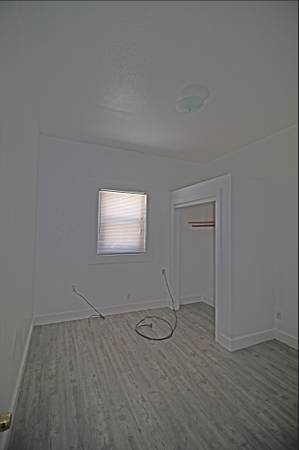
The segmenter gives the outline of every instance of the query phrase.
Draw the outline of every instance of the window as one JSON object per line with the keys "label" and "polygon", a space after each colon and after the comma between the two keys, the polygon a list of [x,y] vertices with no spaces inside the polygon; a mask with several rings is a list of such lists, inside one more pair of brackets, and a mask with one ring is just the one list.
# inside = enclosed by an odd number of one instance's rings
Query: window
{"label": "window", "polygon": [[146,250],[146,221],[147,195],[143,193],[127,192],[107,190],[101,189],[98,193],[98,215],[97,238],[97,254],[121,254],[144,253]]}

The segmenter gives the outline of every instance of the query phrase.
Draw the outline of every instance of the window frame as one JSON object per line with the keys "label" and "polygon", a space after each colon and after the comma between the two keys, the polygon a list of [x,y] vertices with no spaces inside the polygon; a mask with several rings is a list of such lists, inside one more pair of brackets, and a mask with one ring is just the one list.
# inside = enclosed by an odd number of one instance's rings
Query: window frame
{"label": "window frame", "polygon": [[[89,240],[89,255],[87,263],[88,266],[95,266],[105,264],[140,263],[145,263],[153,261],[153,249],[151,231],[151,227],[149,226],[151,213],[151,197],[148,189],[143,186],[130,185],[126,186],[125,183],[121,185],[117,183],[113,183],[109,182],[99,184],[98,182],[93,188],[94,195],[92,228]],[[125,253],[97,254],[97,248],[98,232],[97,228],[98,222],[99,194],[100,190],[146,194],[146,218],[145,222],[146,232],[146,241],[145,252],[139,253]]]}
{"label": "window frame", "polygon": [[[108,256],[128,256],[143,255],[147,253],[148,249],[148,196],[147,192],[143,191],[127,190],[122,189],[100,188],[97,193],[98,197],[97,206],[97,226],[96,251],[96,255],[105,257]],[[100,192],[105,192],[109,192],[143,195],[145,198],[145,206],[144,229],[144,250],[140,251],[114,252],[108,253],[110,252],[104,253],[98,253],[98,230],[99,224],[100,202]]]}

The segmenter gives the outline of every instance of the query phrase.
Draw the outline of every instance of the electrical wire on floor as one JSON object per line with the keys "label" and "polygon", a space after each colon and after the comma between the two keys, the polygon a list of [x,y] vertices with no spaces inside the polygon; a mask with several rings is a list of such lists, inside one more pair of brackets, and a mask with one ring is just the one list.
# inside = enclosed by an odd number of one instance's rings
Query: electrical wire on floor
{"label": "electrical wire on floor", "polygon": [[105,319],[105,316],[99,312],[95,306],[82,294],[77,290],[75,286],[72,286],[72,289],[75,294],[81,298],[94,310],[96,314],[93,314],[88,317],[88,320],[92,318],[100,318]]}
{"label": "electrical wire on floor", "polygon": [[[177,326],[177,314],[175,308],[175,303],[168,281],[165,269],[162,269],[161,273],[164,279],[166,287],[172,303],[172,310],[174,314],[175,320],[173,324],[169,321],[159,316],[151,315],[146,316],[137,323],[135,327],[135,330],[137,334],[146,339],[154,341],[160,341],[169,339],[172,337]],[[169,330],[168,334],[160,337],[153,337],[143,332],[144,327],[146,329],[147,327],[153,329],[153,319],[164,323],[168,326]]]}

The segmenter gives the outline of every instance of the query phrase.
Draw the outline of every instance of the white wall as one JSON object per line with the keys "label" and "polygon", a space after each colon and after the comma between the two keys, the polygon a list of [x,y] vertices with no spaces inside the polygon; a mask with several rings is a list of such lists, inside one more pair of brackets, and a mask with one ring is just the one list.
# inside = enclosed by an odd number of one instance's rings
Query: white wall
{"label": "white wall", "polygon": [[276,210],[272,201],[273,189],[273,183],[268,181],[232,176],[232,227],[231,234],[232,256],[232,302],[231,337],[234,338],[250,334],[263,332],[274,328],[274,308],[275,304],[274,297],[277,279],[276,248],[276,234],[271,225],[274,221]]}
{"label": "white wall", "polygon": [[[161,282],[160,273],[161,267],[168,267],[169,249],[169,206],[170,190],[185,183],[194,183],[197,179],[197,165],[153,156],[147,156],[131,152],[64,140],[41,136],[40,145],[38,220],[38,250],[36,295],[37,303],[35,312],[40,323],[57,318],[79,317],[86,309],[79,298],[72,293],[72,283],[92,300],[96,306],[105,312],[125,310],[130,307],[137,309],[141,307],[166,298],[165,288]],[[148,228],[149,255],[124,257],[124,262],[113,263],[106,257],[95,257],[97,190],[102,187],[111,187],[123,189],[144,190],[149,194],[149,224]],[[112,261],[119,259],[110,257]]]}
{"label": "white wall", "polygon": [[[256,310],[256,324],[261,326],[261,316],[265,318],[263,322],[265,327],[271,326],[270,321],[265,319],[267,312],[263,310],[266,300],[267,309],[272,301],[275,309],[270,316],[273,321],[276,310],[281,312],[281,320],[275,323],[283,334],[290,335],[293,343],[298,339],[298,280],[297,276],[298,242],[297,234],[298,222],[298,125],[289,128],[258,142],[254,143],[206,165],[202,165],[198,172],[198,181],[229,173],[245,178],[251,178],[251,187],[243,185],[242,192],[236,189],[235,193],[240,199],[238,210],[234,209],[235,213],[243,216],[245,221],[247,216],[256,217],[256,221],[262,215],[264,221],[256,232],[260,247],[254,255],[254,249],[250,248],[251,265],[256,264],[260,271],[259,277],[263,286],[263,297],[259,306]],[[247,245],[254,240],[254,229],[250,227],[250,238]],[[241,247],[244,252],[244,259],[246,254],[245,242],[240,242]],[[235,318],[236,326],[234,333],[240,332],[237,318]],[[240,295],[244,294],[249,303],[245,289],[240,289]],[[260,184],[254,188],[254,179],[260,180]],[[250,281],[245,279],[244,288]],[[266,282],[268,282],[267,292],[265,292]],[[263,187],[262,181],[266,182]],[[253,257],[257,258],[255,263]]]}
{"label": "white wall", "polygon": [[[239,184],[233,191],[235,205],[233,209],[240,231],[248,226],[247,240],[238,241],[238,234],[233,230],[235,261],[251,267],[256,277],[241,279],[235,286],[233,295],[237,299],[231,337],[264,330],[274,326],[274,309],[278,307],[283,317],[277,325],[285,332],[297,337],[297,328],[294,318],[297,311],[297,280],[295,273],[297,251],[294,231],[297,218],[296,194],[297,127],[291,128],[206,165],[201,165],[169,160],[157,157],[149,157],[129,152],[41,136],[39,190],[39,222],[37,287],[36,296],[38,300],[36,314],[52,321],[55,314],[69,316],[71,312],[86,311],[77,298],[71,293],[71,285],[75,284],[89,296],[99,308],[109,312],[109,308],[126,309],[127,305],[137,307],[165,298],[165,291],[160,281],[159,269],[167,265],[169,246],[169,218],[168,214],[169,190],[229,172],[238,176]],[[144,189],[150,195],[149,224],[150,259],[141,263],[95,264],[95,258],[91,254],[90,236],[94,236],[96,205],[96,189],[106,185],[125,188]],[[285,233],[281,234],[276,217],[290,216],[290,222],[284,223]],[[255,221],[258,217],[263,219],[256,228],[247,219]],[[275,201],[288,193],[289,200],[283,203]],[[240,268],[237,263],[234,269],[237,273]],[[241,316],[247,320],[239,320]]]}
{"label": "white wall", "polygon": [[[0,251],[0,274],[1,296],[0,325],[0,359],[1,363],[0,378],[0,412],[12,411],[16,395],[16,388],[19,382],[26,341],[30,332],[33,315],[33,293],[35,234],[36,179],[36,163],[38,140],[37,124],[34,118],[34,109],[30,92],[29,74],[23,57],[22,44],[16,9],[1,5],[0,14],[0,27],[1,31],[0,48],[1,69],[0,74],[0,207],[1,214]],[[0,449],[4,444],[4,439],[8,437],[8,432],[0,433]]]}
{"label": "white wall", "polygon": [[201,164],[199,175],[200,180],[212,178],[224,174],[229,173],[246,177],[266,179],[286,184],[297,179],[298,175],[298,149],[297,145],[298,141],[298,125],[294,125],[277,133],[232,152],[207,164]]}
{"label": "white wall", "polygon": [[214,203],[207,203],[205,204],[184,208],[177,210],[180,217],[180,255],[181,291],[180,295],[181,301],[186,303],[193,300],[200,299],[214,305],[214,246],[215,242],[214,237],[215,228],[192,228],[188,222],[190,221],[214,219]]}
{"label": "white wall", "polygon": [[281,333],[280,337],[288,342],[290,336],[298,337],[298,184],[296,180],[290,178],[289,182],[278,186],[274,209],[276,207],[275,222],[277,237],[277,277],[278,285],[275,298],[276,308],[276,313],[280,312],[281,316],[281,320],[276,320],[276,325]]}

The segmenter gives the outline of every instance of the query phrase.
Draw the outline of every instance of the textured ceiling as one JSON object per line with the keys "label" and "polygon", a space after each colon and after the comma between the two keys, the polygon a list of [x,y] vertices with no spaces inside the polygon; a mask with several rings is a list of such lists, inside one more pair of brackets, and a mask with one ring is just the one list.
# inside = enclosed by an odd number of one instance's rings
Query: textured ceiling
{"label": "textured ceiling", "polygon": [[[142,152],[203,162],[209,161],[297,122],[297,2],[151,2],[67,2],[42,2],[31,4],[23,2],[19,5],[25,57],[30,69],[39,110],[40,131],[45,134],[103,144]],[[175,110],[175,100],[181,89],[188,83],[201,83],[209,89],[211,94],[204,108],[197,113],[181,114]]]}

